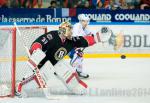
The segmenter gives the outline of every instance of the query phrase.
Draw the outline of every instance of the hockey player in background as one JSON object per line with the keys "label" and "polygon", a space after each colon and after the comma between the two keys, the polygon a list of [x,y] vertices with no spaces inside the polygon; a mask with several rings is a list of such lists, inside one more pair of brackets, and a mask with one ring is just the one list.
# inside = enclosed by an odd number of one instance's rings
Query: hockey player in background
{"label": "hockey player in background", "polygon": [[[101,42],[101,41],[104,37],[106,41],[107,42],[111,40],[113,43],[114,47],[118,46],[118,44],[117,37],[115,37],[110,34],[105,36],[106,35],[101,36],[100,34],[94,35],[88,35],[78,36],[72,37],[72,25],[68,22],[65,22],[61,23],[58,30],[51,31],[44,34],[39,37],[33,42],[29,51],[31,55],[31,56],[28,60],[31,65],[32,63],[32,68],[37,68],[40,70],[47,61],[49,61],[52,66],[56,66],[60,60],[61,61],[72,49],[81,47],[85,48],[86,47],[91,46],[96,43]],[[62,74],[63,76],[65,75],[67,75],[64,78],[62,77],[61,80],[69,86],[66,87],[73,91],[71,92],[76,92],[76,89],[74,88],[78,87],[79,85],[81,90],[82,87],[82,89],[87,88],[87,86],[84,82],[80,80],[76,74],[69,71],[66,68],[62,68],[58,66],[57,65],[58,72],[62,69],[63,69],[60,73],[63,71],[64,74]],[[41,86],[41,81],[38,81],[38,78],[34,76],[36,76],[40,77],[38,75],[34,75],[23,79],[23,80],[18,83],[16,90],[16,95],[20,95],[22,88],[22,86],[26,84],[32,80],[35,80],[39,86],[40,88]],[[39,57],[34,56],[32,57],[33,54],[40,54]],[[38,63],[36,62],[38,58],[39,59],[42,60]],[[73,76],[75,76],[76,80],[74,82]],[[41,54],[44,55],[42,54],[46,55],[42,57]],[[35,60],[31,58],[35,57]],[[70,74],[66,74],[67,71],[67,73],[69,72]],[[78,86],[72,86],[74,85],[78,85]],[[48,69],[50,68],[45,68]],[[102,36],[103,38],[101,38]],[[106,39],[107,37],[107,41]],[[42,87],[44,87],[43,85]],[[77,82],[79,83],[76,83]]]}
{"label": "hockey player in background", "polygon": [[[79,77],[84,78],[88,78],[89,76],[89,74],[84,73],[83,70],[83,48],[74,48],[69,54],[69,55],[71,59],[70,63],[74,69],[78,73]],[[85,36],[93,34],[89,31],[88,27],[89,21],[90,23],[90,18],[84,14],[79,14],[78,17],[79,22],[75,24],[74,23],[73,30],[73,35],[72,35],[73,37],[80,36]]]}

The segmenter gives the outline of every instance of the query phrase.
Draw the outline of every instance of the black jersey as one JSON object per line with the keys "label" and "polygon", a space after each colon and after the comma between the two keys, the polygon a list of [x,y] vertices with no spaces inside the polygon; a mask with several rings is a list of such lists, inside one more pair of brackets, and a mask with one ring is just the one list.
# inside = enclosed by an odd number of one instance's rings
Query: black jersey
{"label": "black jersey", "polygon": [[72,39],[71,40],[67,39],[63,42],[59,36],[58,31],[51,31],[47,33],[43,35],[42,35],[38,38],[35,40],[33,44],[36,43],[40,43],[42,46],[42,51],[45,52],[46,56],[44,59],[45,60],[42,60],[41,64],[43,65],[47,60],[51,60],[49,61],[54,65],[60,60],[64,58],[64,56],[66,56],[73,48],[78,47],[87,47],[88,45],[88,43],[86,39],[83,38],[85,37],[80,36],[76,37],[72,37]]}

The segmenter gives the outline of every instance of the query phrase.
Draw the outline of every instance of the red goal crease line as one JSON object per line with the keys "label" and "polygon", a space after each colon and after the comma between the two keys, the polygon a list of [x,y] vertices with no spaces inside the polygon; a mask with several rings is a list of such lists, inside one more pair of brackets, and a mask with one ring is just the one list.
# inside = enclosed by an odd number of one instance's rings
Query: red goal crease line
{"label": "red goal crease line", "polygon": [[[84,56],[82,57],[87,58],[119,58],[123,55],[125,55],[127,59],[128,58],[150,58],[150,54],[84,54]],[[23,61],[27,61],[28,59],[28,57],[24,56],[18,56],[20,57],[16,57],[16,61],[21,61],[19,62]],[[5,57],[1,58],[0,56],[0,62],[11,62],[11,58],[3,58]],[[69,59],[69,56],[65,56],[65,59]]]}

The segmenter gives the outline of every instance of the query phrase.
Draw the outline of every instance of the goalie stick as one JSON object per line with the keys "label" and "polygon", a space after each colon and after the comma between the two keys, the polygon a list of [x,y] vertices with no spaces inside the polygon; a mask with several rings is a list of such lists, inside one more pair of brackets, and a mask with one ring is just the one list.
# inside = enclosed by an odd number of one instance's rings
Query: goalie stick
{"label": "goalie stick", "polygon": [[18,33],[23,44],[23,46],[25,49],[28,56],[29,58],[31,56],[28,48],[26,45],[26,43],[23,38],[21,33],[15,21],[14,24],[14,25]]}
{"label": "goalie stick", "polygon": [[[47,99],[52,99],[53,100],[62,98],[63,97],[53,96],[52,96],[48,90],[46,83],[43,79],[41,75],[40,71],[37,67],[32,60],[29,59],[29,61],[36,69],[33,70],[35,74],[32,75],[35,75],[38,82],[45,95]],[[29,58],[31,57],[31,55],[27,46],[26,47],[26,42],[25,42],[19,29],[15,21],[14,24],[14,25],[19,35],[21,40],[22,40],[23,44],[23,48],[24,47]]]}

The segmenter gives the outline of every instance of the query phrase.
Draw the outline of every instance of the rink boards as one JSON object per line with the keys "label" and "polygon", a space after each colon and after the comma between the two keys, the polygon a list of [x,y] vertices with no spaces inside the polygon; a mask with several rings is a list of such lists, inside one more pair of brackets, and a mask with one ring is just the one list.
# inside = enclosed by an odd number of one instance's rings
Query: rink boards
{"label": "rink boards", "polygon": [[[110,28],[113,32],[116,35],[120,33],[124,35],[124,44],[122,48],[118,50],[113,50],[113,47],[107,44],[98,43],[93,46],[89,47],[84,50],[85,54],[84,57],[87,58],[117,58],[121,56],[122,54],[132,58],[136,57],[140,57],[145,58],[150,57],[149,50],[150,52],[150,34],[149,36],[150,28],[150,24],[148,23],[112,23],[108,23],[98,22],[96,23],[90,23],[88,29],[93,33],[95,33],[101,29],[101,27],[106,26]],[[23,23],[18,23],[19,26],[47,26],[47,31],[53,30],[57,30],[60,23]],[[12,23],[2,23],[0,26],[1,27],[5,26],[10,27],[14,26],[13,25]],[[24,60],[27,58],[25,57],[19,56],[21,57],[17,57],[17,60]],[[67,56],[66,58],[68,58]]]}

